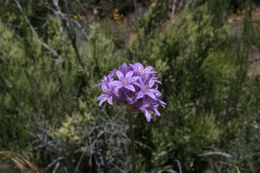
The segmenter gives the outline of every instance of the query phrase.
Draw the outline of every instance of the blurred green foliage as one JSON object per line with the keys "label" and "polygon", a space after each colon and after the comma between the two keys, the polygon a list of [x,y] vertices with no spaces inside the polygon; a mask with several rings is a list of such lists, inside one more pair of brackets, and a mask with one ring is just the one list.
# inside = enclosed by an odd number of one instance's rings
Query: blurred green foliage
{"label": "blurred green foliage", "polygon": [[[87,39],[81,39],[77,44],[80,56],[77,55],[72,43],[68,38],[64,21],[47,13],[43,16],[49,21],[35,33],[31,31],[23,17],[16,14],[8,15],[1,15],[0,36],[0,151],[9,150],[27,155],[30,160],[45,172],[126,172],[130,170],[130,156],[127,151],[129,143],[127,121],[125,117],[129,112],[122,108],[105,105],[101,107],[97,106],[96,98],[101,92],[94,86],[107,72],[116,68],[124,62],[129,63],[139,61],[145,64],[154,66],[163,85],[159,86],[167,103],[166,109],[161,110],[162,116],[154,119],[148,125],[142,113],[131,113],[135,118],[135,131],[138,172],[199,172],[214,171],[219,173],[260,172],[259,161],[260,147],[259,143],[260,87],[259,74],[249,75],[251,61],[259,52],[259,26],[251,22],[251,16],[252,10],[249,3],[245,5],[245,13],[242,23],[237,26],[229,25],[227,21],[231,12],[229,4],[223,4],[223,13],[219,13],[212,8],[220,2],[213,0],[205,3],[191,4],[183,9],[174,20],[168,18],[167,14],[172,4],[168,1],[154,1],[150,8],[146,11],[142,19],[135,23],[136,35],[122,46],[115,37],[116,33],[110,32],[108,28],[103,28],[105,22],[91,24],[86,30],[88,35]],[[32,6],[27,6],[22,3],[35,28],[43,25],[33,21],[37,15],[29,10]],[[16,7],[9,1],[5,1],[5,8]],[[12,169],[0,162],[0,170]],[[49,46],[49,50],[42,46],[43,41]],[[37,4],[44,7],[48,1]],[[55,50],[59,56],[53,54],[50,50]],[[84,64],[79,64],[79,56]]]}

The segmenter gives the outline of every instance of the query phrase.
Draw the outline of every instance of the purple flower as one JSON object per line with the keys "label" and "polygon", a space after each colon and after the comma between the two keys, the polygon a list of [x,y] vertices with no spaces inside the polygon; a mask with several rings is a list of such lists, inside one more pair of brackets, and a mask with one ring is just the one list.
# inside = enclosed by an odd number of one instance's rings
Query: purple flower
{"label": "purple flower", "polygon": [[119,71],[123,73],[125,75],[127,75],[125,74],[131,70],[131,67],[130,67],[126,64],[125,63],[120,66],[119,67]]}
{"label": "purple flower", "polygon": [[155,100],[147,97],[145,99],[144,97],[143,103],[141,107],[139,109],[145,112],[145,115],[148,122],[150,121],[150,112],[153,112],[155,115],[160,116],[160,113],[156,108],[161,104],[157,101],[159,100]]}
{"label": "purple flower", "polygon": [[156,95],[154,94],[158,93],[156,94],[160,93],[159,91],[155,89],[151,89],[151,87],[152,87],[154,83],[153,82],[149,82],[147,83],[149,84],[145,85],[142,79],[139,79],[139,83],[136,83],[136,84],[140,89],[141,90],[137,93],[136,98],[137,99],[143,98],[145,95],[149,96],[154,99],[156,99]]}
{"label": "purple flower", "polygon": [[156,72],[152,70],[154,68],[151,66],[149,66],[145,68],[143,66],[141,63],[138,62],[134,64],[130,64],[130,65],[135,73],[138,75],[148,75],[156,73]]}
{"label": "purple flower", "polygon": [[123,105],[128,107],[132,109],[143,111],[145,114],[148,123],[151,119],[151,112],[159,117],[160,113],[157,109],[160,106],[165,107],[166,103],[162,101],[162,95],[158,89],[157,83],[162,84],[155,75],[157,73],[154,71],[152,66],[145,67],[139,62],[133,64],[128,65],[124,63],[123,65],[119,66],[118,70],[113,70],[106,76],[102,79],[100,83],[95,86],[102,88],[103,94],[98,97],[99,105],[100,107],[106,100],[110,104],[116,103],[118,105]]}
{"label": "purple flower", "polygon": [[103,87],[108,85],[112,80],[113,82],[113,80],[112,76],[114,76],[110,74],[108,75],[103,77],[103,78],[100,83],[95,86],[97,86],[101,88],[103,88]]}
{"label": "purple flower", "polygon": [[124,88],[129,90],[135,92],[135,88],[133,84],[133,82],[134,82],[140,78],[136,76],[134,78],[133,76],[133,72],[131,71],[127,72],[125,76],[121,71],[117,71],[116,74],[118,78],[118,81],[112,81],[108,84],[115,87],[115,89],[114,90],[116,95],[118,95],[118,91],[120,88]]}
{"label": "purple flower", "polygon": [[103,94],[96,99],[99,101],[100,101],[99,106],[101,106],[104,101],[108,101],[108,103],[112,105],[113,103],[113,95],[111,91],[112,91],[111,88],[110,88],[104,84],[102,86],[102,91],[105,93]]}

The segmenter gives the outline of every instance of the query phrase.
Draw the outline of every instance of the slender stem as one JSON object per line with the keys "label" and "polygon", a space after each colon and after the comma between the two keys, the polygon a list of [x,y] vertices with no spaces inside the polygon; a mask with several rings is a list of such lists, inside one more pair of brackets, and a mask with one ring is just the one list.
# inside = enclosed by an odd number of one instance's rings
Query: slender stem
{"label": "slender stem", "polygon": [[133,121],[133,115],[128,113],[128,114],[129,130],[131,142],[130,146],[131,150],[132,160],[132,173],[136,173],[136,165],[135,160],[136,162],[135,153],[135,149],[134,140],[134,136]]}

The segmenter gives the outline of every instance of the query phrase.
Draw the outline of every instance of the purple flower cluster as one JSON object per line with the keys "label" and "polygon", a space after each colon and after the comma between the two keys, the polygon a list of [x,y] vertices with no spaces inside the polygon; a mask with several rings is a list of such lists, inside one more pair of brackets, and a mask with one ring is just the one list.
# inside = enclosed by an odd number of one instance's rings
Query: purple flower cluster
{"label": "purple flower cluster", "polygon": [[157,80],[156,73],[151,66],[144,68],[142,64],[138,62],[130,65],[124,64],[120,66],[119,65],[119,69],[112,71],[106,76],[105,76],[97,86],[101,88],[104,93],[97,98],[99,102],[99,106],[101,106],[103,102],[107,101],[111,105],[114,103],[119,105],[123,105],[135,110],[140,110],[144,112],[147,120],[149,122],[151,118],[151,112],[160,117],[160,113],[157,109],[158,106],[162,106],[165,107],[166,103],[161,100],[162,95],[158,89],[158,84],[161,84],[161,82]]}

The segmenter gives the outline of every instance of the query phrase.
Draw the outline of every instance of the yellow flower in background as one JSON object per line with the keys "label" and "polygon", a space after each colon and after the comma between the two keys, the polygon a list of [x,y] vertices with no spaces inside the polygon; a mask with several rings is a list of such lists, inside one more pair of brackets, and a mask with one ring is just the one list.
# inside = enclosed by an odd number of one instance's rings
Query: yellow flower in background
{"label": "yellow flower in background", "polygon": [[123,14],[120,14],[118,9],[116,7],[113,11],[113,18],[116,22],[120,22],[118,21],[121,20],[123,18]]}
{"label": "yellow flower in background", "polygon": [[237,14],[241,14],[241,10],[239,8],[237,11]]}
{"label": "yellow flower in background", "polygon": [[119,10],[117,8],[113,10],[115,12],[113,13],[118,13]]}
{"label": "yellow flower in background", "polygon": [[153,0],[151,0],[151,7],[155,7],[157,5],[157,1]]}
{"label": "yellow flower in background", "polygon": [[70,16],[74,19],[78,19],[80,17],[76,15],[72,15]]}

